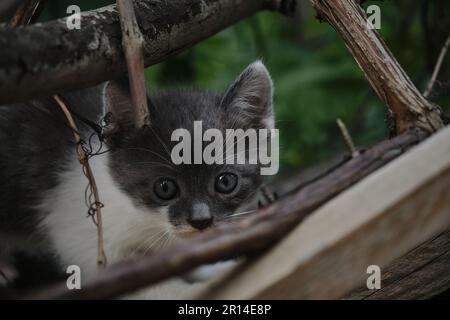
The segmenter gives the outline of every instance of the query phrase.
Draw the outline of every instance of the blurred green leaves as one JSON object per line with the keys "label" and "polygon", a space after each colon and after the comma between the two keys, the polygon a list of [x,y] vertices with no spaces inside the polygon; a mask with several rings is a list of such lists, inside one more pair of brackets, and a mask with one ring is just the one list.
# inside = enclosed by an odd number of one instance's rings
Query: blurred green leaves
{"label": "blurred green leaves", "polygon": [[[300,0],[300,15],[293,19],[266,12],[246,20],[195,46],[186,52],[158,66],[149,68],[147,74],[152,87],[164,87],[169,86],[198,87],[216,90],[224,90],[246,65],[257,59],[262,58],[271,72],[275,85],[275,107],[277,120],[276,125],[280,129],[282,170],[287,171],[294,168],[307,166],[338,153],[347,151],[336,124],[336,118],[341,117],[347,125],[357,145],[362,146],[387,138],[385,119],[385,108],[375,94],[338,34],[327,23],[319,23],[307,0]],[[431,73],[426,68],[420,12],[421,2],[370,1],[366,4],[379,4],[382,11],[382,35],[400,62],[421,89]],[[190,66],[183,70],[180,65]]]}
{"label": "blurred green leaves", "polygon": [[[288,18],[275,13],[263,12],[223,31],[173,58],[146,70],[146,78],[150,88],[183,87],[223,91],[247,65],[257,59],[262,58],[271,72],[275,85],[275,107],[277,120],[276,124],[281,134],[281,167],[283,171],[306,166],[347,150],[336,125],[336,117],[343,119],[358,147],[386,138],[385,108],[376,96],[338,34],[327,23],[319,23],[308,0],[298,0],[299,10],[294,18]],[[421,91],[427,84],[440,49],[450,29],[450,0],[393,0],[379,1],[365,1],[365,7],[374,3],[381,7],[381,35],[402,66]],[[111,0],[62,0],[48,1],[43,20],[65,16],[65,8],[70,4],[79,4],[82,10],[87,10],[115,2]],[[440,75],[434,100],[444,108],[450,106],[450,71],[447,57]]]}

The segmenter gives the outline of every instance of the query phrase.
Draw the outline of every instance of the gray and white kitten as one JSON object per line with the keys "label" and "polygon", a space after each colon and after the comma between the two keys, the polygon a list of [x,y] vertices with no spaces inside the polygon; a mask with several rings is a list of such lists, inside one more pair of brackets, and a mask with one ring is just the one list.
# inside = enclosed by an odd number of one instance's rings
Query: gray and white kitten
{"label": "gray and white kitten", "polygon": [[[273,128],[272,81],[263,63],[258,61],[248,66],[224,94],[192,91],[166,91],[149,96],[149,110],[152,121],[151,128],[139,129],[134,128],[128,82],[114,81],[95,87],[61,95],[66,104],[76,113],[97,123],[110,111],[115,121],[115,132],[109,135],[107,141],[110,152],[92,157],[91,164],[100,192],[101,200],[105,205],[102,211],[106,255],[110,264],[130,256],[154,250],[189,236],[203,229],[227,220],[227,216],[237,212],[254,197],[261,183],[259,165],[173,165],[170,152],[174,144],[171,140],[171,134],[175,129],[184,128],[192,131],[194,120],[203,121],[203,130],[214,128],[222,130],[229,128]],[[86,217],[85,190],[87,183],[76,156],[73,135],[61,110],[50,98],[21,104],[0,106],[0,265],[14,265],[20,271],[16,286],[34,284],[54,280],[56,275],[63,275],[68,265],[79,265],[82,271],[82,281],[94,276],[96,271],[96,228],[91,219]],[[177,298],[190,284],[180,281],[161,286],[145,297]],[[86,141],[92,131],[83,122],[77,122]]]}

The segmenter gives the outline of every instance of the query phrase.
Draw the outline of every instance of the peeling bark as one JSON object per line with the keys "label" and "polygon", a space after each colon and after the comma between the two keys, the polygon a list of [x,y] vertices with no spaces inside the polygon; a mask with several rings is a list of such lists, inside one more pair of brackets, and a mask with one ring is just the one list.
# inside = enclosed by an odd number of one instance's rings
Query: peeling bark
{"label": "peeling bark", "polygon": [[340,34],[348,48],[362,70],[378,96],[388,106],[388,125],[392,136],[402,132],[411,127],[421,127],[429,132],[433,132],[443,127],[442,112],[438,106],[426,100],[412,82],[406,73],[397,61],[377,31],[367,27],[367,18],[361,7],[353,0],[328,1],[324,0],[309,0],[317,11],[318,19],[327,21]]}
{"label": "peeling bark", "polygon": [[[119,17],[115,4],[106,7],[82,13],[81,30],[68,30],[66,23],[67,18],[40,24],[22,27],[16,29],[0,28],[0,104],[21,101],[94,85],[119,76],[127,70],[121,44],[122,40]],[[137,19],[145,41],[145,67],[162,61],[206,38],[261,10],[267,9],[278,10],[285,12],[292,9],[294,0],[172,0],[168,1],[144,0],[134,0]]]}

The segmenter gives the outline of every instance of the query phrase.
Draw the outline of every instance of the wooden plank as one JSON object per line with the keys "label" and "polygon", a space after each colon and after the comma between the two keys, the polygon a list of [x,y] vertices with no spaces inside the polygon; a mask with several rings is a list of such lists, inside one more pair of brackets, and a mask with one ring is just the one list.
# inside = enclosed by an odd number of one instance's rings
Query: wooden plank
{"label": "wooden plank", "polygon": [[313,298],[318,299],[341,298],[357,287],[367,279],[366,269],[370,265],[377,265],[384,268],[391,262],[431,238],[450,228],[450,134],[450,128],[446,128],[352,187],[320,208],[277,245],[263,255],[238,266],[223,277],[207,285],[189,297],[194,298],[248,299],[253,298]]}
{"label": "wooden plank", "polygon": [[369,290],[365,286],[351,293],[346,299],[429,299],[450,288],[450,230],[448,230],[438,236],[426,242],[409,252],[404,256],[397,259],[382,272],[381,283],[381,289],[377,290]]}

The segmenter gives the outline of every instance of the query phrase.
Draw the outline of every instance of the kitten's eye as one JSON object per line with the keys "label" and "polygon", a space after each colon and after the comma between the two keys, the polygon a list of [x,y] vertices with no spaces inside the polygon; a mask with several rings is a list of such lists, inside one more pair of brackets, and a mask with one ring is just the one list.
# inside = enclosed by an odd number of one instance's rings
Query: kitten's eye
{"label": "kitten's eye", "polygon": [[229,173],[226,173],[219,175],[215,183],[215,188],[217,192],[224,193],[230,193],[236,188],[238,180],[238,178],[235,174]]}
{"label": "kitten's eye", "polygon": [[165,179],[158,180],[154,185],[154,191],[155,193],[160,199],[165,200],[170,200],[174,198],[177,194],[178,190],[178,187],[175,181],[171,180],[173,179],[163,178]]}

